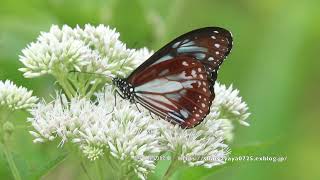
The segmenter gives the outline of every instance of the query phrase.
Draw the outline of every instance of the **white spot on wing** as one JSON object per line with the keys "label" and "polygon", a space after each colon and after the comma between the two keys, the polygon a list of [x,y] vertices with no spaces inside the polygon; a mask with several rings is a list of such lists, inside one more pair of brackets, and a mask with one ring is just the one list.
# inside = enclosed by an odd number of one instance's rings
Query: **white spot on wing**
{"label": "white spot on wing", "polygon": [[177,91],[183,88],[182,84],[180,82],[172,81],[167,80],[167,79],[162,78],[160,79],[155,79],[146,83],[142,85],[138,86],[135,88],[136,92],[142,91],[144,92],[148,92],[163,93],[168,92]]}
{"label": "white spot on wing", "polygon": [[181,95],[178,93],[173,93],[171,94],[166,94],[165,97],[166,97],[173,100],[178,101],[181,99]]}
{"label": "white spot on wing", "polygon": [[209,57],[208,59],[209,61],[213,61],[215,59],[213,57]]}
{"label": "white spot on wing", "polygon": [[198,89],[201,85],[201,82],[199,80],[197,83],[198,87],[197,85]]}
{"label": "white spot on wing", "polygon": [[196,82],[196,80],[190,80],[192,81],[188,80],[190,81],[185,81],[181,83],[184,88],[193,88],[192,84]]}
{"label": "white spot on wing", "polygon": [[184,71],[181,73],[168,76],[166,76],[167,79],[176,81],[184,79],[192,79],[192,77],[190,76],[186,76],[186,72]]}
{"label": "white spot on wing", "polygon": [[176,43],[172,45],[172,48],[176,48],[180,43],[180,41],[176,42]]}
{"label": "white spot on wing", "polygon": [[211,36],[212,39],[216,39],[216,37],[215,36]]}
{"label": "white spot on wing", "polygon": [[190,42],[183,44],[182,47],[190,46],[195,44],[194,41],[190,41]]}
{"label": "white spot on wing", "polygon": [[207,48],[194,46],[190,46],[188,47],[179,47],[177,50],[178,53],[185,53],[198,51],[202,52],[206,52],[208,51]]}
{"label": "white spot on wing", "polygon": [[170,112],[168,113],[173,119],[174,117],[175,122],[176,120],[180,121],[178,123],[184,122],[185,121],[176,115]]}
{"label": "white spot on wing", "polygon": [[187,111],[183,109],[182,110],[181,108],[180,113],[184,118],[188,118],[189,115]]}
{"label": "white spot on wing", "polygon": [[197,76],[196,72],[197,71],[193,70],[192,69],[191,74],[194,78],[195,77]]}
{"label": "white spot on wing", "polygon": [[220,46],[220,44],[217,44],[217,43],[213,45],[217,48],[221,47]]}
{"label": "white spot on wing", "polygon": [[200,60],[202,60],[207,56],[203,53],[196,53],[194,54],[197,59]]}
{"label": "white spot on wing", "polygon": [[172,111],[172,110],[168,108],[164,105],[161,103],[159,103],[156,101],[160,101],[164,103],[174,107],[177,108],[173,103],[166,98],[160,95],[147,94],[143,94],[137,93],[139,97],[143,98],[144,100],[153,105],[166,111]]}
{"label": "white spot on wing", "polygon": [[186,66],[190,66],[189,65],[185,60],[184,62],[183,60],[182,65]]}
{"label": "white spot on wing", "polygon": [[160,75],[158,76],[162,76],[168,73],[169,71],[170,70],[166,69],[164,70],[158,74]]}
{"label": "white spot on wing", "polygon": [[153,63],[152,65],[158,64],[162,62],[166,61],[173,58],[171,55],[166,55],[162,57]]}
{"label": "white spot on wing", "polygon": [[183,95],[185,95],[187,92],[188,91],[184,89],[179,92],[179,93]]}

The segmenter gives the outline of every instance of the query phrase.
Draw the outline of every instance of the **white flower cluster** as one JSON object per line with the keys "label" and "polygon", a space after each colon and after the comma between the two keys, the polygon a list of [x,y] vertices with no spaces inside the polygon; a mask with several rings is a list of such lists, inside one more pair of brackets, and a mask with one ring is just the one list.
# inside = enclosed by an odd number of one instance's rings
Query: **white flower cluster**
{"label": "white flower cluster", "polygon": [[113,96],[110,89],[102,94],[97,94],[97,100],[93,102],[88,100],[75,98],[68,102],[64,95],[58,95],[54,101],[49,103],[41,102],[31,111],[32,117],[28,119],[32,124],[36,131],[29,131],[35,137],[34,142],[43,142],[47,140],[52,140],[58,137],[61,139],[61,145],[69,140],[80,145],[83,152],[89,159],[94,160],[106,154],[103,150],[109,151],[112,156],[129,166],[129,170],[135,171],[140,178],[145,177],[147,173],[155,168],[155,161],[142,159],[141,156],[154,156],[160,152],[160,148],[156,131],[157,127],[154,125],[154,121],[148,116],[131,107],[126,101],[121,100],[117,101],[117,104],[114,108]]}
{"label": "white flower cluster", "polygon": [[[190,129],[182,129],[178,126],[174,126],[163,120],[157,120],[152,118],[146,111],[140,112],[132,105],[127,101],[118,99],[114,107],[114,97],[109,87],[105,92],[96,94],[96,100],[92,101],[84,99],[74,98],[69,102],[63,94],[57,96],[55,100],[49,103],[42,101],[31,111],[32,117],[28,119],[36,130],[30,132],[35,138],[34,142],[42,142],[57,138],[61,139],[61,144],[70,141],[77,143],[87,157],[92,160],[108,155],[108,152],[114,158],[130,167],[127,171],[133,170],[143,180],[147,174],[155,168],[156,158],[146,158],[156,156],[161,152],[171,152],[177,155],[178,159],[191,166],[204,166],[209,168],[213,166],[223,164],[225,159],[229,152],[228,145],[224,143],[228,136],[232,136],[232,127],[231,120],[219,118],[219,112],[211,112],[205,120],[201,124],[194,128]],[[228,100],[223,103],[218,105],[214,109],[227,106],[229,113],[238,109],[234,109],[228,106]],[[226,89],[225,92],[217,93],[217,99],[221,99],[220,95],[230,92]]]}
{"label": "white flower cluster", "polygon": [[202,124],[194,128],[190,129],[181,129],[178,125],[174,126],[168,124],[161,129],[161,139],[163,139],[163,146],[166,147],[165,149],[172,152],[177,155],[177,158],[190,166],[202,166],[210,168],[216,165],[224,164],[224,158],[226,158],[229,152],[227,146],[224,141],[224,134],[221,122],[211,119],[210,121],[211,123],[202,122]]}
{"label": "white flower cluster", "polygon": [[22,109],[26,109],[30,108],[34,106],[38,99],[37,97],[33,96],[32,95],[32,91],[28,91],[25,87],[17,87],[12,81],[8,80],[4,81],[6,82],[0,81],[0,107],[5,106],[13,110]]}
{"label": "white flower cluster", "polygon": [[102,25],[95,27],[87,24],[83,29],[77,26],[77,27],[73,29],[65,24],[61,29],[57,26],[53,25],[49,32],[42,32],[37,41],[30,44],[26,48],[22,50],[22,54],[20,57],[20,61],[24,64],[24,68],[18,69],[23,72],[25,77],[30,78],[48,74],[58,75],[61,73],[65,74],[71,71],[78,71],[91,72],[109,75],[123,75],[142,62],[146,56],[150,56],[151,52],[144,48],[140,50],[130,49],[126,48],[126,45],[119,40],[120,34],[113,29]]}
{"label": "white flower cluster", "polygon": [[245,126],[249,126],[249,123],[245,121],[250,115],[249,111],[248,113],[248,108],[246,103],[242,101],[242,99],[239,95],[239,90],[235,89],[233,89],[232,85],[227,88],[225,85],[222,85],[216,82],[214,87],[216,96],[214,100],[211,108],[212,112],[219,113],[213,116],[217,116],[222,119],[237,120],[241,124]]}
{"label": "white flower cluster", "polygon": [[[107,158],[106,162],[111,163],[113,167],[121,168],[122,173],[129,174],[133,172],[141,179],[145,179],[148,173],[154,170],[159,155],[168,152],[178,160],[190,166],[203,166],[209,168],[223,163],[229,153],[229,148],[225,140],[232,140],[233,134],[233,122],[237,119],[241,124],[248,125],[245,121],[249,116],[247,104],[242,101],[238,90],[233,90],[231,85],[228,89],[225,85],[215,84],[215,92],[216,96],[211,107],[211,111],[203,122],[195,128],[189,129],[182,129],[163,120],[154,119],[149,115],[149,111],[141,107],[142,113],[128,101],[122,99],[115,101],[111,87],[102,92],[91,96],[97,89],[87,88],[88,82],[97,81],[93,77],[82,82],[73,82],[83,78],[72,78],[64,76],[60,82],[64,85],[68,98],[62,93],[57,93],[56,98],[51,102],[40,101],[31,111],[31,116],[28,120],[35,130],[29,132],[35,137],[34,143],[61,139],[60,146],[67,142],[74,142],[91,161],[100,158]],[[123,76],[148,58],[152,54],[146,47],[138,50],[128,49],[119,39],[119,34],[113,29],[101,25],[97,27],[87,25],[82,29],[78,27],[73,29],[67,26],[62,27],[52,26],[49,33],[42,33],[36,42],[32,43],[24,50],[20,60],[26,67],[19,69],[24,72],[24,77],[34,77],[46,74],[51,74],[55,76],[74,70],[116,76]],[[73,86],[84,83],[76,87],[83,92],[82,96],[72,92],[72,88],[64,83],[71,81]],[[85,94],[90,90],[89,96]]]}

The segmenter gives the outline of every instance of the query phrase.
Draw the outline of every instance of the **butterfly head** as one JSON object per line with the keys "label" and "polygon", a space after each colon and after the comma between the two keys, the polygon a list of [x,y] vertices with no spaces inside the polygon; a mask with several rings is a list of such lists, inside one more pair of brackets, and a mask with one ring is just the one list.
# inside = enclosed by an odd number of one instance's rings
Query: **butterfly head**
{"label": "butterfly head", "polygon": [[130,101],[130,102],[134,102],[134,90],[133,86],[124,79],[123,79],[116,77],[115,79],[114,77],[112,81],[114,85],[118,88],[119,92],[122,97],[122,98],[127,99],[131,100]]}

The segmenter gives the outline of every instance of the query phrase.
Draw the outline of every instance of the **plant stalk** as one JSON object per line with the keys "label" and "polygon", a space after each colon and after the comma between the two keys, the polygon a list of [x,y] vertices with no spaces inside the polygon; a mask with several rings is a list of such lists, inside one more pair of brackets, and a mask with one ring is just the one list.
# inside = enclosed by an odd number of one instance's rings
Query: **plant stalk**
{"label": "plant stalk", "polygon": [[5,143],[1,144],[3,145],[3,151],[5,155],[5,157],[9,165],[9,167],[15,180],[21,180],[21,177],[19,172],[14,161],[11,153],[9,149],[7,144]]}
{"label": "plant stalk", "polygon": [[103,180],[104,179],[103,176],[102,168],[99,162],[99,160],[95,160],[96,169],[98,178],[96,179]]}
{"label": "plant stalk", "polygon": [[180,166],[181,164],[179,160],[178,159],[178,153],[176,153],[174,154],[169,167],[168,168],[165,174],[162,179],[163,180],[169,180],[169,179],[176,171]]}

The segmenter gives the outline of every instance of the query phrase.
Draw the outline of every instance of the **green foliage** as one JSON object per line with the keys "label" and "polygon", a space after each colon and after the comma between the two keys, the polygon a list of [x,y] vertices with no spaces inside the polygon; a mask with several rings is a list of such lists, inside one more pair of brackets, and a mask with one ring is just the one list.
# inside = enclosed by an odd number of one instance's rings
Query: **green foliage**
{"label": "green foliage", "polygon": [[35,170],[29,172],[28,178],[29,177],[31,179],[38,179],[42,177],[52,170],[54,168],[64,161],[68,155],[68,153],[64,152],[66,153],[62,153],[52,160],[51,160],[42,166]]}

